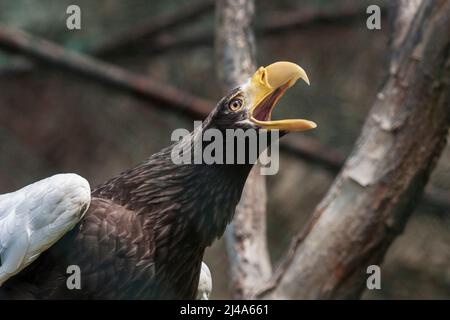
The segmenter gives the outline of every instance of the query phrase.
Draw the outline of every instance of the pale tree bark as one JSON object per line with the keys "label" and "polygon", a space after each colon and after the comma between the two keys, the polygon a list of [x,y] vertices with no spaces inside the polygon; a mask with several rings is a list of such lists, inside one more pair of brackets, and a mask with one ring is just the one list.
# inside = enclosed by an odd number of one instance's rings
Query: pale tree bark
{"label": "pale tree bark", "polygon": [[409,31],[414,17],[423,0],[399,0],[391,3],[391,9],[393,12],[392,16],[393,20],[392,23],[392,27],[395,33],[395,37],[391,37],[391,47],[394,52],[398,50],[405,39]]}
{"label": "pale tree bark", "polygon": [[[380,264],[390,244],[402,230],[418,199],[445,144],[449,126],[450,100],[450,0],[422,1],[417,10],[409,10],[409,18],[401,17],[407,24],[406,30],[397,26],[393,48],[397,48],[390,65],[389,76],[369,114],[355,148],[326,196],[318,206],[310,223],[303,233],[296,238],[284,262],[278,270],[270,285],[256,297],[263,298],[295,298],[299,299],[358,298],[366,285],[367,267],[373,264]],[[400,5],[410,2],[402,1]]]}
{"label": "pale tree bark", "polygon": [[[259,167],[255,166],[251,172],[244,188],[241,200],[237,207],[234,219],[226,232],[225,237],[230,266],[230,284],[233,298],[242,298],[249,297],[254,291],[255,285],[271,277],[271,266],[267,248],[266,233],[266,197],[265,178],[259,174]],[[254,2],[249,0],[218,0],[216,4],[216,40],[217,71],[225,92],[241,84],[256,70],[255,57],[255,43],[251,24],[254,11]]]}

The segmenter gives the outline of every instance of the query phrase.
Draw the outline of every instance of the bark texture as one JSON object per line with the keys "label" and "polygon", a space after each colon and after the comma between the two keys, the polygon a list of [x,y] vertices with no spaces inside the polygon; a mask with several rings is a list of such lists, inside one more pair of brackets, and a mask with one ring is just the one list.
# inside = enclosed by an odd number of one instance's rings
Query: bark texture
{"label": "bark texture", "polygon": [[394,53],[390,64],[389,75],[368,116],[354,150],[326,196],[318,206],[309,225],[303,233],[296,238],[284,262],[278,270],[270,286],[258,294],[260,298],[326,299],[335,298],[358,298],[365,286],[368,275],[366,271],[369,265],[380,263],[391,243],[403,229],[407,220],[422,192],[432,170],[445,144],[448,131],[450,107],[450,58],[450,1],[421,1],[418,10],[408,11],[415,16],[407,19],[407,31],[398,27],[393,40],[393,49],[398,48]]}
{"label": "bark texture", "polygon": [[[259,174],[259,167],[255,165],[248,178],[240,202],[237,207],[234,219],[226,232],[227,251],[229,256],[232,297],[237,298],[247,298],[254,293],[255,285],[270,278],[272,272],[267,248],[266,233],[266,197],[265,178]],[[251,24],[254,11],[254,2],[246,0],[218,0],[216,6],[216,45],[217,71],[223,85],[223,90],[228,90],[241,84],[256,70],[255,57],[255,43]]]}

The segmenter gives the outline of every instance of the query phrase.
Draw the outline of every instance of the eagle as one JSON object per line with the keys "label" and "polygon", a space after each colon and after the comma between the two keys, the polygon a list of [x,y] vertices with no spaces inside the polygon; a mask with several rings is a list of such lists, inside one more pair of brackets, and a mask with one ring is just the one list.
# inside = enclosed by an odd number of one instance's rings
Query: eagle
{"label": "eagle", "polygon": [[[11,193],[0,195],[0,286],[6,281],[33,262],[46,250],[77,224],[82,218],[89,207],[91,198],[90,193],[90,186],[87,180],[77,174],[68,173],[64,174],[58,174],[26,186],[21,189]],[[212,289],[212,277],[208,267],[203,261],[198,285],[197,300],[208,300]]]}
{"label": "eagle", "polygon": [[[0,196],[0,299],[184,299],[207,298],[210,291],[210,272],[202,262],[205,250],[214,240],[222,235],[233,216],[247,177],[254,163],[221,161],[214,163],[179,163],[173,160],[174,150],[207,146],[211,142],[203,139],[202,132],[209,129],[219,130],[266,131],[278,130],[283,135],[290,131],[304,131],[317,127],[314,122],[302,119],[271,120],[272,110],[282,95],[300,79],[309,84],[306,72],[295,63],[281,61],[259,69],[244,83],[231,91],[219,101],[207,118],[187,136],[153,155],[138,165],[99,185],[91,191],[87,181],[75,174],[61,174],[41,181],[15,192]],[[67,286],[69,266],[76,266],[80,271],[80,288]],[[247,140],[244,151],[251,147]]]}

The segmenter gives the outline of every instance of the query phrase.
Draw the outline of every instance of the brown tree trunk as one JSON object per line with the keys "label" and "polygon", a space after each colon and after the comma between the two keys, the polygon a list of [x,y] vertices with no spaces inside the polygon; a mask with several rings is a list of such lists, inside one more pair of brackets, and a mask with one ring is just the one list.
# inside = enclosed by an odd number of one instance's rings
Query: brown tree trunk
{"label": "brown tree trunk", "polygon": [[[244,188],[241,200],[237,207],[234,219],[226,232],[225,237],[230,267],[232,297],[237,298],[247,298],[254,292],[255,285],[271,277],[271,266],[267,248],[266,233],[266,197],[265,178],[259,174],[259,167],[255,166],[251,172]],[[256,69],[254,54],[254,36],[251,27],[251,23],[254,11],[254,2],[247,0],[218,0],[216,8],[216,44],[217,66],[218,75],[222,82],[225,91],[242,84]]]}
{"label": "brown tree trunk", "polygon": [[432,170],[445,144],[449,126],[450,82],[450,0],[422,1],[413,19],[408,19],[407,31],[398,27],[392,48],[398,48],[392,57],[389,76],[370,112],[354,150],[326,196],[318,206],[308,227],[296,240],[270,286],[257,296],[265,298],[289,298],[310,299],[333,298],[357,298],[366,285],[368,265],[381,263],[387,249],[396,236],[401,233],[407,220],[422,192]]}

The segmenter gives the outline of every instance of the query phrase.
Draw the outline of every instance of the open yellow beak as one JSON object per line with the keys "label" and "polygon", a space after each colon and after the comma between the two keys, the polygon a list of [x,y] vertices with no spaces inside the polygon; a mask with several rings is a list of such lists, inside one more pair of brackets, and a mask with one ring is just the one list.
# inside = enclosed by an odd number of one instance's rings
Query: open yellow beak
{"label": "open yellow beak", "polygon": [[301,67],[294,63],[282,61],[271,64],[266,67],[260,67],[251,78],[249,86],[246,89],[251,99],[252,106],[249,111],[249,119],[256,124],[265,129],[275,129],[289,131],[305,131],[318,127],[314,122],[302,119],[271,120],[271,114],[274,107],[286,90],[295,84],[297,80],[301,78],[309,85],[309,80],[305,72]]}

